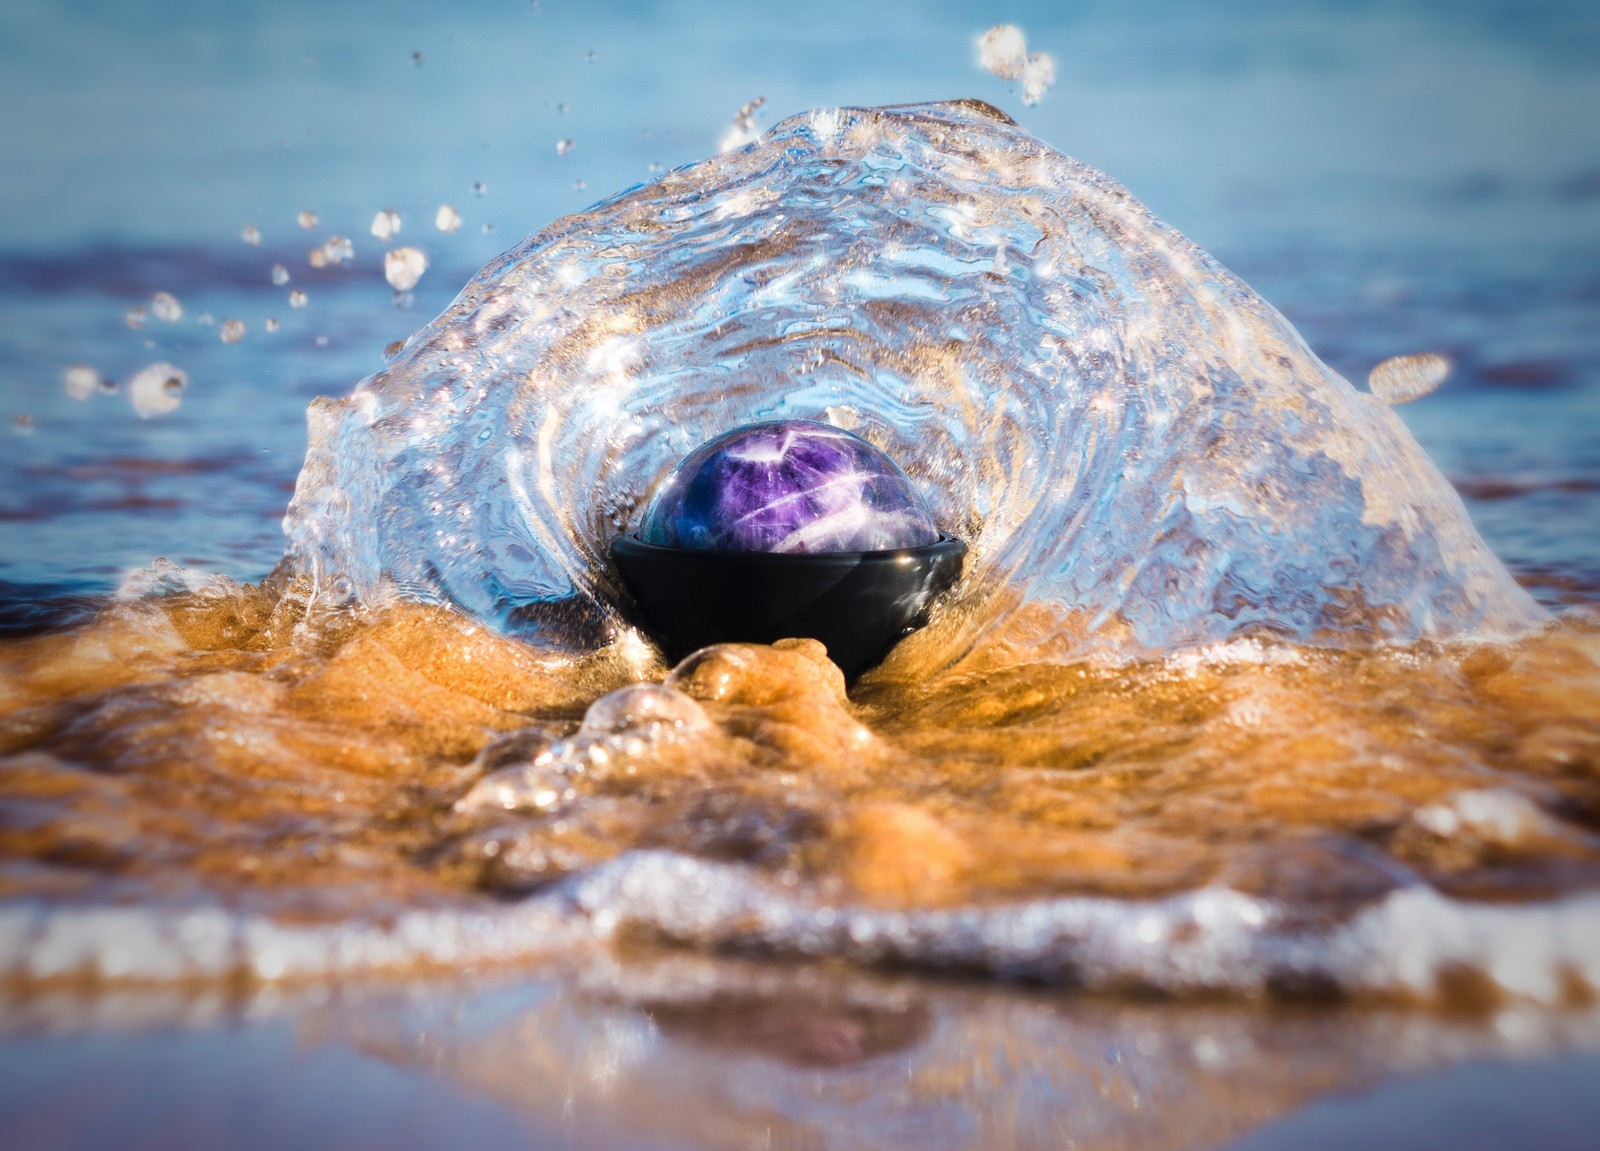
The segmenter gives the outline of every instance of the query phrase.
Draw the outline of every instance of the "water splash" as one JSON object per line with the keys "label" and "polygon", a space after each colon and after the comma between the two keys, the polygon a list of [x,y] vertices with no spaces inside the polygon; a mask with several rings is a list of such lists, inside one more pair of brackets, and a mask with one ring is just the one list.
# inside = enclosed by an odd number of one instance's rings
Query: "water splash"
{"label": "water splash", "polygon": [[857,431],[903,465],[936,514],[973,548],[958,595],[972,640],[1029,604],[1054,610],[1059,628],[1035,627],[1039,649],[1139,654],[1263,633],[1332,647],[1522,629],[1542,617],[1473,530],[1460,501],[1393,412],[1322,365],[1284,318],[1202,250],[1156,219],[1112,180],[1040,143],[986,104],[963,102],[880,109],[828,108],[781,122],[755,146],[680,169],[551,225],[484,268],[450,307],[349,398],[312,406],[309,455],[286,520],[292,566],[312,576],[318,597],[337,582],[371,605],[393,596],[448,603],[557,647],[590,647],[627,625],[621,591],[604,558],[617,510],[640,508],[670,464],[713,435],[758,418],[823,418],[830,408],[859,412]]}

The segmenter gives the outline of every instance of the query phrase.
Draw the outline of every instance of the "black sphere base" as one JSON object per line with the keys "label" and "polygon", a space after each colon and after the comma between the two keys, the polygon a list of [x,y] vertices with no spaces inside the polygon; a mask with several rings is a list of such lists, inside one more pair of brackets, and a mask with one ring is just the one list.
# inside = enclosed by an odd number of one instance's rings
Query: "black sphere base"
{"label": "black sphere base", "polygon": [[648,545],[629,535],[614,538],[610,552],[646,623],[674,662],[702,646],[722,642],[768,643],[793,636],[818,639],[850,680],[879,661],[911,629],[932,598],[956,582],[967,550],[964,543],[947,535],[926,546],[887,551],[802,554],[718,551]]}

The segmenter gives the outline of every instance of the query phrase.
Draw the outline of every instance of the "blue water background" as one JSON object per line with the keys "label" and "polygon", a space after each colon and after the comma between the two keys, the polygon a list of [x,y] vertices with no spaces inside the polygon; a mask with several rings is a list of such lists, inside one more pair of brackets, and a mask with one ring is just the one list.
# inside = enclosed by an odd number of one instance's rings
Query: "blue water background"
{"label": "blue water background", "polygon": [[[304,451],[304,407],[315,394],[341,394],[382,364],[382,350],[440,310],[479,265],[552,219],[714,150],[737,108],[762,95],[762,126],[809,107],[977,97],[992,101],[1049,144],[1100,167],[1241,275],[1297,325],[1320,356],[1355,382],[1387,355],[1440,349],[1458,365],[1445,390],[1404,410],[1405,420],[1460,489],[1490,543],[1546,603],[1594,600],[1600,590],[1600,115],[1600,9],[1589,3],[1275,3],[809,4],[804,11],[736,4],[422,3],[126,4],[13,0],[0,11],[0,301],[0,600],[6,621],[32,620],[61,594],[102,592],[154,556],[254,580],[281,555],[280,518]],[[62,368],[79,361],[118,381],[161,359],[190,374],[182,408],[163,419],[137,419],[124,393],[74,401],[61,392]],[[976,64],[975,37],[998,19],[1015,23],[1055,61],[1058,80],[1035,108]],[[382,252],[397,242],[424,247],[432,261],[409,308],[397,307],[382,274]],[[182,300],[184,319],[130,330],[123,317],[159,290]],[[353,241],[354,263],[314,271],[305,253],[332,233]],[[378,208],[399,210],[405,230],[387,245],[367,232]],[[439,203],[455,205],[466,223],[454,236],[431,227]],[[225,317],[246,321],[240,344],[219,342]],[[290,286],[271,285],[272,263],[290,268]],[[310,232],[294,222],[304,207],[321,216]],[[261,229],[260,248],[238,239],[245,224]],[[289,309],[289,288],[305,289],[308,307]]]}

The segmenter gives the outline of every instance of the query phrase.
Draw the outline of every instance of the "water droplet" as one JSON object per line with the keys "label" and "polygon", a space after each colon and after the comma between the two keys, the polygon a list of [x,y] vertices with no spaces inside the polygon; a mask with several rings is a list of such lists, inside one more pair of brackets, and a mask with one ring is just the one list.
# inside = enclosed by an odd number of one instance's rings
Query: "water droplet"
{"label": "water droplet", "polygon": [[99,389],[101,382],[100,374],[87,364],[72,364],[63,371],[62,382],[64,392],[74,400],[86,400]]}
{"label": "water droplet", "polygon": [[319,222],[319,218],[315,212],[308,210],[300,210],[297,215],[297,222],[302,229],[309,230],[315,228]]}
{"label": "water droplet", "polygon": [[174,322],[180,319],[182,315],[182,308],[180,303],[172,294],[165,292],[158,292],[151,299],[151,312],[159,319],[165,322]]}
{"label": "water droplet", "polygon": [[592,64],[596,58],[596,53],[592,50],[585,52],[585,62]]}
{"label": "water droplet", "polygon": [[451,205],[441,204],[438,209],[435,218],[435,226],[440,232],[453,233],[459,230],[462,225],[462,219],[458,212]]}
{"label": "water droplet", "polygon": [[108,378],[102,378],[99,382],[100,393],[108,395],[114,394],[119,391],[119,386],[117,382]]}
{"label": "water droplet", "polygon": [[12,416],[12,428],[15,433],[21,435],[32,435],[36,429],[36,420],[28,413],[18,413]]}
{"label": "water droplet", "polygon": [[271,281],[274,286],[284,286],[290,281],[290,274],[287,268],[281,264],[274,264],[271,270]]}
{"label": "water droplet", "polygon": [[128,328],[135,330],[141,329],[146,319],[146,310],[141,306],[134,306],[128,310],[124,318]]}
{"label": "water droplet", "polygon": [[664,171],[664,164],[652,161],[648,165],[647,170],[652,174]]}
{"label": "water droplet", "polygon": [[290,307],[297,309],[305,307],[307,302],[307,295],[303,290],[295,289],[290,292],[288,298]]}
{"label": "water droplet", "polygon": [[1404,404],[1428,395],[1439,387],[1449,375],[1451,362],[1442,355],[1428,353],[1393,357],[1376,365],[1369,374],[1368,385],[1373,395],[1389,405]]}
{"label": "water droplet", "polygon": [[979,38],[978,45],[980,64],[993,75],[1005,79],[1016,79],[1020,77],[1027,62],[1027,52],[1025,38],[1020,29],[1013,25],[1003,24],[992,27]]}
{"label": "water droplet", "polygon": [[196,322],[204,326],[209,326],[215,323],[213,315],[208,312],[199,314],[196,318]]}
{"label": "water droplet", "polygon": [[758,111],[765,103],[764,97],[757,96],[740,108],[734,115],[730,127],[719,142],[719,151],[725,152],[753,142],[759,135],[755,127]]}
{"label": "water droplet", "polygon": [[472,184],[472,193],[476,196],[484,196],[487,192],[487,185],[483,182],[479,181]]}
{"label": "water droplet", "polygon": [[245,325],[243,321],[238,319],[224,319],[219,332],[220,341],[227,344],[234,344],[239,342],[243,339],[245,332]]}
{"label": "water droplet", "polygon": [[398,292],[406,292],[415,287],[428,265],[427,257],[422,251],[411,247],[399,247],[388,252],[385,257],[385,276],[389,284]]}
{"label": "water droplet", "polygon": [[320,269],[326,267],[328,262],[326,253],[324,249],[319,247],[311,250],[308,254],[308,262],[311,267]]}
{"label": "water droplet", "polygon": [[585,190],[587,187],[586,181],[580,178],[573,181],[572,189],[579,191]]}
{"label": "water droplet", "polygon": [[244,226],[240,233],[240,237],[247,245],[258,246],[261,241],[261,232],[254,226]]}
{"label": "water droplet", "polygon": [[569,109],[568,103],[564,101],[557,103],[556,109],[559,115],[566,115]]}
{"label": "water droplet", "polygon": [[321,249],[327,262],[333,265],[339,265],[353,258],[353,245],[349,240],[339,236],[330,236],[324,243]]}
{"label": "water droplet", "polygon": [[480,232],[486,235],[493,231],[494,225],[487,222],[481,225]]}
{"label": "water droplet", "polygon": [[1021,100],[1027,106],[1036,105],[1045,93],[1054,83],[1056,78],[1053,58],[1046,53],[1030,53],[1021,74],[1022,86]]}
{"label": "water droplet", "polygon": [[556,152],[558,156],[563,156],[569,153],[575,146],[575,141],[569,138],[562,138],[556,144]]}
{"label": "water droplet", "polygon": [[402,224],[401,216],[393,210],[386,209],[376,213],[370,227],[370,231],[373,236],[381,240],[386,241],[400,232]]}
{"label": "water droplet", "polygon": [[420,51],[414,51],[412,54],[412,61],[415,66],[421,66],[424,62],[424,54]]}
{"label": "water droplet", "polygon": [[187,373],[166,362],[160,362],[146,366],[128,381],[127,388],[130,401],[136,413],[142,418],[163,416],[178,408],[188,381]]}
{"label": "water droplet", "polygon": [[326,347],[329,343],[329,337],[325,335],[317,335],[314,341],[317,347]]}
{"label": "water droplet", "polygon": [[279,320],[274,317],[268,317],[264,322],[265,330],[269,333],[276,333],[281,327]]}

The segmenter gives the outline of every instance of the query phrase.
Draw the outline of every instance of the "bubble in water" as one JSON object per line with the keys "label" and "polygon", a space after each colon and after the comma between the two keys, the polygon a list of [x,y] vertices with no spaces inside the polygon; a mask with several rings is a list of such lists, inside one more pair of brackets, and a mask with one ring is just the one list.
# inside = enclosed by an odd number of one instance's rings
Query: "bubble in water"
{"label": "bubble in water", "polygon": [[735,113],[730,127],[719,142],[718,148],[722,153],[753,142],[759,134],[755,126],[758,111],[765,103],[764,97],[758,96],[745,104]]}
{"label": "bubble in water", "polygon": [[398,292],[406,292],[414,288],[428,266],[427,256],[418,249],[411,247],[399,247],[388,252],[385,257],[385,276],[389,284]]}
{"label": "bubble in water", "polygon": [[175,322],[182,317],[182,308],[180,303],[172,294],[165,292],[158,292],[152,297],[151,306],[151,312],[157,318],[165,322]]}
{"label": "bubble in water", "polygon": [[654,683],[639,683],[626,686],[602,697],[588,708],[581,723],[580,734],[596,735],[628,733],[654,727],[662,727],[688,733],[709,730],[713,725],[700,703],[676,688]]}
{"label": "bubble in water", "polygon": [[264,323],[265,330],[269,333],[276,333],[280,328],[280,323],[277,318],[268,316]]}
{"label": "bubble in water", "polygon": [[33,416],[27,413],[18,413],[12,416],[12,428],[15,433],[21,435],[32,435],[36,429],[36,422]]}
{"label": "bubble in water", "polygon": [[373,236],[381,240],[386,241],[400,232],[402,224],[401,216],[393,210],[381,210],[375,214],[369,230]]}
{"label": "bubble in water", "polygon": [[72,364],[63,371],[62,383],[65,394],[75,400],[86,400],[100,388],[101,376],[94,368],[84,364]]}
{"label": "bubble in water", "polygon": [[246,330],[244,322],[238,319],[224,319],[219,331],[219,339],[226,344],[234,344],[240,342],[243,338]]}
{"label": "bubble in water", "polygon": [[281,264],[274,264],[271,270],[271,281],[274,286],[285,286],[290,280],[290,274],[287,268]]}
{"label": "bubble in water", "polygon": [[180,406],[189,378],[184,371],[167,362],[159,362],[147,366],[135,374],[127,383],[129,399],[136,413],[142,418],[160,417],[173,411]]}
{"label": "bubble in water", "polygon": [[462,227],[462,219],[457,210],[448,204],[441,204],[437,210],[434,223],[437,230],[447,233],[457,232]]}
{"label": "bubble in water", "polygon": [[1452,363],[1440,354],[1427,353],[1393,357],[1378,364],[1370,372],[1368,382],[1372,394],[1389,405],[1398,405],[1413,401],[1429,394],[1438,388],[1448,376]]}
{"label": "bubble in water", "polygon": [[330,236],[324,243],[321,250],[328,264],[339,265],[353,258],[353,246],[350,240],[339,236]]}
{"label": "bubble in water", "polygon": [[297,309],[305,307],[307,302],[307,296],[304,290],[295,289],[290,292],[288,297],[288,301],[291,308]]}
{"label": "bubble in water", "polygon": [[128,310],[124,317],[124,321],[127,327],[134,330],[138,330],[143,327],[147,316],[145,308],[141,306],[134,306]]}
{"label": "bubble in water", "polygon": [[243,227],[240,233],[240,238],[247,244],[253,246],[258,246],[261,241],[261,233],[256,227],[247,225]]}
{"label": "bubble in water", "polygon": [[309,230],[315,228],[319,221],[318,215],[314,211],[308,210],[302,210],[297,213],[297,223],[302,229]]}

